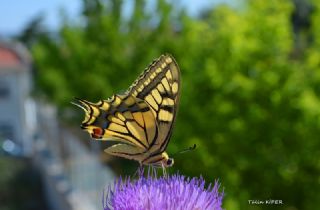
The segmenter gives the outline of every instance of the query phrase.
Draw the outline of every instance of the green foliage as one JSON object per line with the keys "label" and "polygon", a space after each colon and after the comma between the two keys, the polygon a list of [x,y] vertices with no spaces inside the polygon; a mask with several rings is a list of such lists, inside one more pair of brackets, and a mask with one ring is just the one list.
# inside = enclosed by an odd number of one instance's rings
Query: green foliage
{"label": "green foliage", "polygon": [[[225,188],[226,195],[224,203],[226,209],[271,209],[268,205],[248,205],[248,199],[282,199],[284,203],[278,209],[316,209],[320,204],[320,161],[320,145],[318,138],[320,131],[320,70],[319,35],[320,4],[314,1],[314,10],[311,17],[311,25],[304,36],[294,33],[291,17],[295,7],[290,1],[278,1],[248,0],[241,9],[233,9],[226,5],[218,6],[208,11],[202,19],[190,18],[183,10],[162,0],[159,0],[155,10],[145,10],[146,1],[136,0],[132,16],[126,19],[121,12],[122,1],[109,1],[104,5],[101,0],[84,1],[83,19],[85,24],[81,26],[66,23],[56,38],[42,38],[33,48],[33,53],[38,70],[37,79],[38,91],[64,109],[74,95],[94,102],[126,89],[151,60],[166,52],[173,54],[181,67],[183,87],[179,112],[173,136],[167,151],[172,153],[196,143],[199,147],[195,152],[177,156],[175,168],[189,175],[202,175],[209,180],[219,177]],[[305,40],[304,48],[296,49],[298,36]]]}
{"label": "green foliage", "polygon": [[4,156],[1,153],[0,160],[0,169],[1,173],[0,180],[0,210],[18,210],[22,209],[27,210],[35,210],[46,209],[45,202],[44,193],[42,190],[43,186],[42,186],[39,172],[34,169],[30,160],[16,158]]}

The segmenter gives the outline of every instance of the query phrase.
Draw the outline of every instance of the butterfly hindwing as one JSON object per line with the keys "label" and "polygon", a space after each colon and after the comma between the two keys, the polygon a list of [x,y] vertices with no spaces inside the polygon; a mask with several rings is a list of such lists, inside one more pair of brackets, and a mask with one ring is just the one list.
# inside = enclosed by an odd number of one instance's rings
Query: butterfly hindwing
{"label": "butterfly hindwing", "polygon": [[127,144],[147,150],[150,144],[157,135],[157,125],[149,106],[143,100],[127,95],[115,95],[110,99],[101,101],[97,103],[91,103],[83,100],[79,100],[85,108],[87,117],[82,124],[83,129],[85,129],[90,133],[93,138],[103,140],[111,140]]}

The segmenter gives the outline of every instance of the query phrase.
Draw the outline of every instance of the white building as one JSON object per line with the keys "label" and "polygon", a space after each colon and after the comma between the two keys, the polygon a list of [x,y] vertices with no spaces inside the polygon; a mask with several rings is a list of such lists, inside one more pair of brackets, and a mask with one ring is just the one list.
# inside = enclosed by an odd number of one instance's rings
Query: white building
{"label": "white building", "polygon": [[44,187],[45,194],[48,204],[52,210],[95,210],[102,209],[102,203],[103,191],[107,185],[113,182],[114,174],[107,166],[103,165],[98,155],[100,150],[92,146],[85,146],[76,136],[59,124],[56,107],[49,104],[37,102],[31,99],[32,82],[31,59],[27,51],[21,44],[4,42],[0,42],[0,153],[5,152],[11,154],[30,158],[35,166],[39,169]]}
{"label": "white building", "polygon": [[31,58],[27,50],[19,43],[6,42],[0,41],[0,145],[4,151],[16,155],[29,156],[32,151],[32,139],[36,128],[34,103],[30,97],[32,83],[31,76]]}

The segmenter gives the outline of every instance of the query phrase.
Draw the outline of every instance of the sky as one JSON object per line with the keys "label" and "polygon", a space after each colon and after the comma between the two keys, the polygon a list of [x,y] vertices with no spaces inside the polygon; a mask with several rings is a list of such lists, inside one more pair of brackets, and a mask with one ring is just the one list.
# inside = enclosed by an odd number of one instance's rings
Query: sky
{"label": "sky", "polygon": [[[42,13],[45,17],[44,25],[50,29],[54,30],[58,28],[60,24],[61,8],[65,11],[70,19],[76,19],[80,13],[82,5],[81,4],[82,0],[51,0],[47,1],[31,0],[26,1],[22,0],[10,0],[2,1],[0,5],[0,35],[6,36],[13,35],[20,32],[34,17]],[[183,5],[191,15],[197,15],[198,12],[205,8],[218,3],[223,2],[227,2],[231,0],[198,0],[194,1],[188,0],[178,0],[179,4]],[[130,2],[134,0],[126,0]]]}

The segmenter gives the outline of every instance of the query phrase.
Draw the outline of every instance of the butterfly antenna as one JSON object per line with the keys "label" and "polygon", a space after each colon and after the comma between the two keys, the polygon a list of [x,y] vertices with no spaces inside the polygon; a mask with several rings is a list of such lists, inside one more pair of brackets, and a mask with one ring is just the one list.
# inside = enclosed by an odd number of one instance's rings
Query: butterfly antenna
{"label": "butterfly antenna", "polygon": [[196,144],[193,145],[193,146],[179,151],[172,155],[172,156],[176,156],[176,155],[191,151],[194,151],[192,150],[196,149]]}

